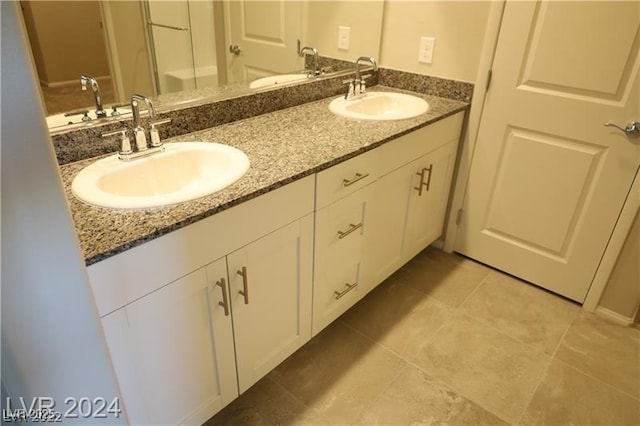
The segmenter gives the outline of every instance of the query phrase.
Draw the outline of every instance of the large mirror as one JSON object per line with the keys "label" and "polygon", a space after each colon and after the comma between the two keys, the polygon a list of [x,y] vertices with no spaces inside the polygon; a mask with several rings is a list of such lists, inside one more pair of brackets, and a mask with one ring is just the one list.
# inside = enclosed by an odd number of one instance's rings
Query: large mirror
{"label": "large mirror", "polygon": [[[249,85],[270,80],[263,77],[286,74],[303,74],[305,62],[298,49],[307,46],[317,49],[320,56],[353,62],[359,56],[379,56],[384,0],[360,1],[281,0],[277,1],[203,0],[69,1],[21,1],[23,14],[47,110],[50,128],[95,117],[95,94],[89,82],[85,91],[81,91],[80,76],[87,75],[94,77],[100,88],[100,98],[108,115],[113,112],[112,105],[125,104],[134,92],[152,96],[160,106],[197,98],[225,96],[250,89]],[[117,107],[116,112],[126,112],[126,107]],[[64,116],[71,112],[80,112],[75,116]]]}

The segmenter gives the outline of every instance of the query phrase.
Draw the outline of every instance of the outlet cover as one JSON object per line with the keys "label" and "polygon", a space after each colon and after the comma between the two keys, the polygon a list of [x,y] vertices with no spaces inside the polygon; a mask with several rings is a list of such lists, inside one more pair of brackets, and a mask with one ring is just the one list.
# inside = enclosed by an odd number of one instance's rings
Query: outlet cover
{"label": "outlet cover", "polygon": [[431,37],[421,37],[420,40],[418,58],[418,62],[422,63],[431,64],[433,60],[433,55],[435,40],[435,38]]}
{"label": "outlet cover", "polygon": [[338,49],[343,50],[347,50],[349,49],[350,39],[350,27],[344,26],[339,26],[338,29]]}

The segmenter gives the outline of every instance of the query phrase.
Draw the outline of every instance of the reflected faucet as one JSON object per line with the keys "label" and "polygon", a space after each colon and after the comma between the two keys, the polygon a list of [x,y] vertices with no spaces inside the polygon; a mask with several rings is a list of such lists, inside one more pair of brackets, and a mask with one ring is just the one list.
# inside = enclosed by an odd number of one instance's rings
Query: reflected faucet
{"label": "reflected faucet", "polygon": [[97,118],[103,118],[107,116],[107,112],[103,108],[101,94],[99,86],[97,80],[91,76],[87,75],[82,75],[80,79],[81,85],[81,89],[86,92],[88,82],[91,86],[94,97],[96,108],[96,114]]}
{"label": "reflected faucet", "polygon": [[320,75],[319,62],[319,54],[317,49],[313,47],[309,47],[307,46],[300,49],[299,55],[304,58],[305,52],[309,52],[313,55],[314,59],[314,63],[313,74],[314,76]]}

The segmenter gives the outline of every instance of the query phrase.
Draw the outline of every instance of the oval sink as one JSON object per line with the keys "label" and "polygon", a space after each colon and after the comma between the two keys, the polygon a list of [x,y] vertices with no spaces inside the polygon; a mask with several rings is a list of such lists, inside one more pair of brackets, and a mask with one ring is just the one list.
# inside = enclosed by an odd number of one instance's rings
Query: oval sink
{"label": "oval sink", "polygon": [[429,107],[428,103],[423,99],[412,95],[392,92],[367,92],[366,96],[355,99],[347,100],[343,97],[334,99],[329,105],[330,111],[335,114],[346,117],[361,120],[397,120],[411,118],[418,116],[427,112]]}
{"label": "oval sink", "polygon": [[300,81],[305,80],[308,78],[307,74],[298,73],[296,74],[286,74],[270,76],[257,79],[251,82],[249,85],[250,88],[260,88],[269,86],[274,85],[291,83]]}
{"label": "oval sink", "polygon": [[81,170],[72,182],[72,193],[83,201],[93,205],[118,209],[140,209],[163,206],[196,199],[216,192],[232,184],[245,174],[249,167],[249,160],[243,152],[233,147],[217,143],[201,142],[167,143],[163,152],[153,154],[148,157],[127,161],[120,160],[117,154],[101,159]]}

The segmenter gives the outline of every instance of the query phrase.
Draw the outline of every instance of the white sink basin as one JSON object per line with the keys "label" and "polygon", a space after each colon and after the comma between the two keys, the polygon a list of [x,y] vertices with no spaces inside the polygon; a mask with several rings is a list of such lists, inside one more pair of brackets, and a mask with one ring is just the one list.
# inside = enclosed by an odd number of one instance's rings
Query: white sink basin
{"label": "white sink basin", "polygon": [[286,74],[270,76],[257,79],[251,82],[249,85],[250,88],[260,88],[269,86],[274,85],[291,83],[300,81],[305,80],[310,77],[305,74],[298,73],[296,74]]}
{"label": "white sink basin", "polygon": [[166,143],[164,152],[156,153],[146,157],[128,161],[119,160],[117,154],[101,159],[81,170],[72,182],[72,192],[80,199],[90,204],[117,209],[139,209],[163,206],[195,199],[211,194],[228,186],[243,176],[249,167],[249,160],[243,152],[233,147],[217,143],[199,142]]}
{"label": "white sink basin", "polygon": [[342,96],[333,100],[329,105],[330,111],[337,115],[360,120],[397,120],[410,118],[418,116],[427,112],[429,107],[428,103],[424,100],[415,96],[401,93],[389,92],[367,92],[366,96],[355,99],[347,100]]}

